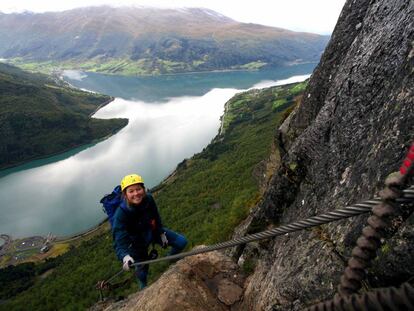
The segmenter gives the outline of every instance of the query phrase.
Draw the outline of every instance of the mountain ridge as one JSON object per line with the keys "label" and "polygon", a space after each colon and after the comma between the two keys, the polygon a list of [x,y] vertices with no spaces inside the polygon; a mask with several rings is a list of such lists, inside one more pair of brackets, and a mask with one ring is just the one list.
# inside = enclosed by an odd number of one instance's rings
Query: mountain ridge
{"label": "mountain ridge", "polygon": [[254,24],[240,23],[211,10],[196,8],[188,8],[184,10],[144,8],[115,8],[105,6],[75,9],[69,11],[28,14],[0,14],[0,57],[10,59],[16,63],[46,63],[50,62],[59,67],[119,74],[155,74],[232,69],[256,69],[296,62],[318,61],[329,37],[325,36]]}

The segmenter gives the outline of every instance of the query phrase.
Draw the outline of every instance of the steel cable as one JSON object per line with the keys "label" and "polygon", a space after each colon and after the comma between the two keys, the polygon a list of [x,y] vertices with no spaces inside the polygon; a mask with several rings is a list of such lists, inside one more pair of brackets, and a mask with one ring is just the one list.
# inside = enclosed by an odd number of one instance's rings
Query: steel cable
{"label": "steel cable", "polygon": [[[370,212],[375,205],[381,203],[381,197],[374,197],[374,198],[340,209],[335,210],[327,213],[315,216],[289,224],[280,226],[276,228],[249,235],[242,237],[208,246],[197,248],[190,251],[155,259],[138,262],[129,265],[132,267],[143,265],[151,264],[164,261],[176,260],[195,255],[223,249],[257,241],[271,238],[305,229],[356,216]],[[397,203],[406,203],[414,200],[414,185],[404,190],[403,189],[401,198],[396,200]],[[110,282],[125,271],[122,269],[105,281],[100,281],[96,287],[106,289],[104,288],[110,287]]]}
{"label": "steel cable", "polygon": [[[306,309],[306,311],[363,310],[414,310],[414,288],[407,282],[397,289],[393,287],[371,291],[357,296],[357,292],[361,287],[367,271],[381,244],[381,239],[386,236],[387,229],[391,228],[392,221],[401,213],[400,206],[401,203],[407,203],[407,200],[413,200],[413,192],[411,186],[409,189],[403,190],[407,185],[414,172],[414,142],[410,148],[407,155],[400,168],[400,173],[395,175],[390,175],[385,182],[385,188],[379,193],[380,198],[373,200],[374,206],[372,210],[372,214],[367,220],[367,226],[363,228],[362,233],[356,242],[356,245],[352,251],[351,256],[340,280],[340,284],[338,288],[338,294],[332,299],[318,304]],[[363,203],[357,206],[366,205]]]}
{"label": "steel cable", "polygon": [[[406,188],[414,166],[414,143],[410,148],[409,152],[400,169],[400,173],[395,174],[388,177],[385,182],[385,188],[379,192],[380,199],[373,201],[379,201],[372,210],[372,214],[367,220],[367,225],[363,228],[361,236],[357,240],[351,256],[341,278],[341,282],[338,289],[338,293],[342,296],[346,296],[355,293],[361,288],[363,279],[365,278],[366,272],[381,245],[381,239],[386,236],[386,230],[391,227],[392,221],[401,213],[398,199],[404,197],[405,193],[401,190]],[[411,191],[408,191],[408,196],[411,197]]]}

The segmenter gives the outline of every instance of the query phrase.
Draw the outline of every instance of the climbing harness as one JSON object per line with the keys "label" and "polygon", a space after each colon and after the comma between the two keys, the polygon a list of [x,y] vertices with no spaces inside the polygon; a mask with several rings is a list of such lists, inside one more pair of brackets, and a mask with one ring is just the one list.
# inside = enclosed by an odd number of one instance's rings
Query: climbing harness
{"label": "climbing harness", "polygon": [[[394,297],[401,297],[400,301],[414,304],[413,298],[408,299],[407,297],[413,297],[414,288],[407,282],[398,289],[393,288],[381,290],[376,290],[374,294],[367,293],[361,298],[356,295],[349,296],[361,287],[360,283],[365,277],[364,269],[368,266],[370,260],[375,257],[376,251],[380,245],[380,240],[391,216],[397,213],[396,209],[398,205],[414,202],[414,185],[403,190],[413,169],[414,157],[414,142],[401,167],[399,176],[388,178],[386,182],[386,188],[377,196],[372,199],[343,208],[295,222],[272,229],[212,245],[195,249],[184,253],[133,263],[130,267],[156,263],[161,261],[176,260],[186,257],[232,247],[260,240],[267,239],[340,220],[371,212],[374,214],[368,218],[368,226],[363,230],[363,234],[357,242],[357,246],[353,251],[347,267],[341,279],[339,290],[340,295],[336,296],[334,300],[311,307],[308,311],[331,310],[349,310],[345,308],[334,308],[340,306],[344,306],[348,304],[360,304],[366,306],[378,304],[378,299],[376,300],[372,297],[388,297],[384,300],[392,303]],[[103,298],[102,290],[115,288],[110,282],[122,273],[122,269],[105,281],[98,282],[97,286]],[[375,310],[361,308],[350,310]],[[389,310],[401,310],[392,308]],[[329,309],[329,305],[334,306]]]}

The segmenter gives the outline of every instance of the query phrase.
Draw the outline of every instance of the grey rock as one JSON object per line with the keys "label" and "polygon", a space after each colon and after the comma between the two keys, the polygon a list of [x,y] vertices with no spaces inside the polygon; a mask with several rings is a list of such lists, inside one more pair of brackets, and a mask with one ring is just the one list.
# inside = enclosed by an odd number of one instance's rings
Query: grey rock
{"label": "grey rock", "polygon": [[219,282],[218,287],[218,291],[217,296],[219,300],[228,306],[230,306],[239,301],[242,295],[243,291],[243,289],[239,286],[230,280],[228,279],[223,279]]}

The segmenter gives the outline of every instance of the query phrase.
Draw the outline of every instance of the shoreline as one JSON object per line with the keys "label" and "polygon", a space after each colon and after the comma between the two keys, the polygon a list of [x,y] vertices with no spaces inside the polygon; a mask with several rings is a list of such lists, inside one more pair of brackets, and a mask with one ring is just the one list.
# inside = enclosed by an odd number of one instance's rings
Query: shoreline
{"label": "shoreline", "polygon": [[117,73],[102,72],[96,71],[90,71],[79,68],[77,69],[72,68],[70,69],[65,69],[61,70],[61,73],[66,70],[71,70],[88,73],[93,73],[111,76],[139,77],[150,77],[173,76],[185,75],[196,74],[220,73],[235,72],[253,72],[264,71],[280,67],[290,67],[299,65],[314,64],[318,64],[318,62],[308,61],[309,62],[290,63],[282,64],[277,66],[275,65],[264,68],[254,69],[218,69],[214,70],[196,71],[191,71],[172,73],[148,74],[133,74],[129,75]]}
{"label": "shoreline", "polygon": [[[284,64],[264,66],[260,68],[252,69],[242,69],[244,68],[236,69],[218,69],[210,70],[188,71],[168,73],[150,73],[132,74],[114,73],[102,71],[98,71],[90,70],[83,68],[76,67],[66,68],[60,68],[56,67],[47,74],[52,75],[63,76],[63,72],[67,70],[71,70],[76,71],[87,73],[93,73],[111,76],[137,77],[152,77],[171,76],[175,76],[195,74],[221,73],[234,72],[253,72],[264,71],[280,67],[290,67],[300,65],[313,64],[317,64],[319,61],[306,61],[302,62],[289,62]],[[18,64],[10,62],[15,66],[24,65],[25,63]]]}
{"label": "shoreline", "polygon": [[88,115],[89,118],[93,118],[91,117],[100,109],[104,107],[116,99],[114,98],[116,97],[110,96],[110,100],[109,98],[106,102],[104,102],[98,106],[97,106],[93,112]]}

